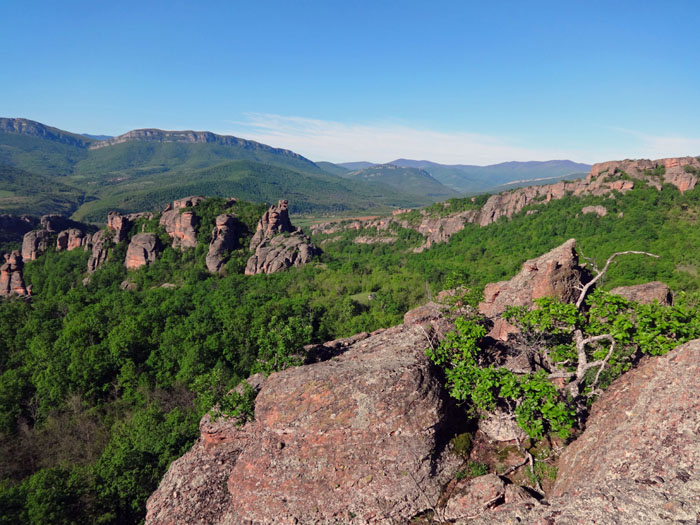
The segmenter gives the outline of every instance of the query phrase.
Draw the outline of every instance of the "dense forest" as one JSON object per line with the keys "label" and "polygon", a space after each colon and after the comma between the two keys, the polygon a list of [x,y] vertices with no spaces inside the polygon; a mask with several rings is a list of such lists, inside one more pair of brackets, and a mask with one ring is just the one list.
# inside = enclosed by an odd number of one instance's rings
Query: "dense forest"
{"label": "dense forest", "polygon": [[[668,184],[660,192],[641,183],[631,192],[603,197],[569,197],[529,207],[512,218],[483,227],[469,224],[449,241],[419,254],[411,251],[423,241],[417,231],[396,227],[396,243],[357,244],[352,239],[369,232],[346,231],[338,236],[319,236],[313,240],[325,251],[316,263],[275,274],[245,276],[242,271],[249,254],[245,248],[233,253],[224,277],[208,274],[204,262],[213,221],[224,200],[212,199],[196,209],[201,221],[197,248],[181,252],[168,247],[154,264],[131,272],[123,267],[125,244],[115,246],[108,262],[84,283],[87,252],[50,252],[25,266],[25,278],[34,291],[31,300],[16,299],[0,301],[0,502],[0,523],[136,523],[145,516],[145,502],[172,461],[184,453],[197,438],[199,418],[253,370],[271,371],[285,363],[274,357],[300,354],[302,346],[400,323],[404,313],[444,289],[462,285],[478,291],[487,283],[511,277],[524,262],[574,237],[580,254],[602,263],[613,251],[645,250],[661,258],[621,257],[606,275],[603,288],[660,280],[692,303],[700,288],[699,188],[682,193]],[[237,212],[251,233],[264,207],[241,203]],[[604,204],[608,215],[581,214],[582,206]],[[453,202],[454,208],[473,206],[466,200]],[[119,287],[124,280],[135,284],[128,291]],[[145,226],[157,230],[155,222]]]}

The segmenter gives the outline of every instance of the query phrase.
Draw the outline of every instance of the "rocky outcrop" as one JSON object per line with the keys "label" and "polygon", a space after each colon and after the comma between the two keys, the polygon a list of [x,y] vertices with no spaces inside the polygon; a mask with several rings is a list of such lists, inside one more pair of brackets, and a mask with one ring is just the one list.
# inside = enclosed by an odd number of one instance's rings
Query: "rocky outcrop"
{"label": "rocky outcrop", "polygon": [[64,230],[76,227],[79,224],[63,216],[55,214],[48,214],[50,215],[45,215],[40,218],[40,224],[43,229],[51,233],[57,233]]}
{"label": "rocky outcrop", "polygon": [[114,233],[113,237],[114,243],[120,243],[126,240],[130,229],[133,224],[129,217],[125,216],[120,213],[115,211],[108,212],[107,225],[108,230]]}
{"label": "rocky outcrop", "polygon": [[662,305],[671,305],[673,301],[672,293],[669,287],[663,283],[658,281],[655,281],[637,285],[617,287],[610,290],[610,294],[618,295],[628,300],[643,304],[650,304],[656,301]]}
{"label": "rocky outcrop", "polygon": [[494,327],[489,335],[495,339],[506,340],[509,334],[518,330],[499,317],[509,306],[531,306],[534,300],[543,297],[554,297],[564,302],[574,302],[578,297],[578,286],[588,278],[583,268],[579,266],[573,238],[562,245],[539,257],[527,261],[523,264],[521,272],[510,280],[486,285],[484,292],[484,299],[479,305],[479,312],[488,317],[494,319]]}
{"label": "rocky outcrop", "polygon": [[251,240],[250,248],[251,252],[267,239],[269,239],[281,233],[290,233],[295,231],[289,218],[288,205],[288,200],[280,200],[277,204],[272,206],[264,213],[257,226],[256,231]]}
{"label": "rocky outcrop", "polygon": [[98,269],[107,259],[110,240],[108,233],[104,230],[99,230],[89,237],[85,244],[85,249],[91,251],[91,254],[88,260],[87,267],[88,273],[92,273]]}
{"label": "rocky outcrop", "polygon": [[163,227],[173,240],[172,247],[181,249],[197,247],[197,240],[196,235],[199,222],[198,218],[193,211],[182,211],[178,208],[172,210],[163,212],[161,217],[159,223]]}
{"label": "rocky outcrop", "polygon": [[251,240],[250,249],[254,253],[247,262],[245,270],[245,275],[253,275],[263,273],[272,273],[284,270],[293,266],[301,266],[308,263],[315,256],[320,255],[321,250],[312,244],[309,239],[300,229],[296,229],[292,226],[288,213],[288,201],[280,200],[277,205],[271,206],[258,223],[256,232]]}
{"label": "rocky outcrop", "polygon": [[0,296],[7,297],[14,295],[24,296],[28,293],[24,283],[22,271],[23,267],[22,257],[19,251],[14,251],[9,254],[4,254],[4,263],[0,268]]}
{"label": "rocky outcrop", "polygon": [[207,269],[212,273],[220,273],[228,257],[229,252],[234,249],[239,248],[239,237],[242,232],[243,226],[237,218],[235,214],[223,214],[216,217],[215,226],[212,232],[212,238],[206,260]]}
{"label": "rocky outcrop", "polygon": [[[477,224],[484,227],[504,218],[510,218],[527,207],[560,199],[567,195],[581,196],[585,195],[602,196],[609,195],[615,191],[624,193],[634,188],[636,181],[642,181],[658,189],[665,183],[674,185],[682,192],[692,189],[696,186],[700,172],[700,161],[695,156],[654,160],[636,160],[614,161],[595,164],[586,178],[572,181],[563,181],[553,184],[520,188],[490,196],[481,209],[436,216],[422,211],[423,217],[420,224],[409,222],[400,214],[390,217],[379,218],[373,217],[358,218],[352,222],[335,223],[331,222],[319,223],[312,228],[313,234],[330,234],[349,229],[375,228],[379,230],[386,229],[393,224],[401,227],[415,229],[425,236],[426,241],[413,251],[420,252],[437,243],[447,242],[451,236],[460,231],[468,224]],[[608,211],[602,206],[585,207],[583,213],[593,212],[602,215]],[[528,210],[529,215],[536,210]]]}
{"label": "rocky outcrop", "polygon": [[288,236],[280,235],[274,237],[270,240],[265,241],[256,248],[255,253],[248,259],[245,270],[245,275],[254,275],[262,273],[272,273],[285,270],[293,266],[301,266],[310,262],[312,258],[321,254],[321,250],[310,243],[310,239],[299,231]]}
{"label": "rocky outcrop", "polygon": [[394,327],[340,347],[332,359],[275,373],[264,382],[256,400],[255,420],[240,428],[222,418],[213,423],[208,415],[202,418],[200,439],[186,455],[172,463],[159,488],[147,502],[147,524],[183,523],[404,523],[429,507],[456,468],[458,460],[445,448],[448,406],[438,378],[425,353],[426,339],[424,327],[413,324]]}
{"label": "rocky outcrop", "polygon": [[603,206],[598,205],[594,206],[587,206],[582,208],[581,211],[584,214],[595,214],[599,216],[599,217],[603,217],[607,215],[607,209]]}
{"label": "rocky outcrop", "polygon": [[639,525],[653,523],[696,523],[700,509],[700,398],[696,395],[700,386],[700,339],[685,344],[661,357],[649,358],[638,367],[618,378],[593,406],[584,433],[565,449],[558,462],[558,476],[547,505],[538,505],[531,509],[522,506],[486,514],[469,524],[518,523],[589,523]]}
{"label": "rocky outcrop", "polygon": [[47,251],[51,241],[51,233],[45,230],[33,230],[25,234],[23,239],[21,253],[23,261],[31,261],[36,259]]}
{"label": "rocky outcrop", "polygon": [[82,230],[75,228],[70,229],[60,232],[57,238],[56,247],[57,251],[70,251],[84,246],[88,240],[88,237]]}
{"label": "rocky outcrop", "polygon": [[442,517],[447,520],[468,519],[479,515],[505,501],[506,485],[500,477],[494,474],[489,474],[472,479],[462,480],[457,483],[444,508]]}
{"label": "rocky outcrop", "polygon": [[125,262],[126,268],[130,270],[136,269],[149,264],[155,261],[160,250],[160,242],[156,234],[150,233],[141,233],[136,235],[132,238],[127,250]]}
{"label": "rocky outcrop", "polygon": [[174,210],[197,206],[202,201],[206,200],[206,197],[202,196],[190,196],[173,201],[171,208]]}

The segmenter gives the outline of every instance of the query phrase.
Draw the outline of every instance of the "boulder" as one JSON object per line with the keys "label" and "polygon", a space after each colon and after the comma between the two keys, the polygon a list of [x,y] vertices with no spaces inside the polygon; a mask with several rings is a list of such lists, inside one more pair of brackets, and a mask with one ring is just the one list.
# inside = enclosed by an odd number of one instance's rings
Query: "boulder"
{"label": "boulder", "polygon": [[4,254],[4,263],[0,268],[0,296],[7,297],[13,295],[23,296],[28,294],[27,290],[24,283],[22,271],[23,267],[22,257],[19,251],[14,251],[9,254]]}
{"label": "boulder", "polygon": [[426,339],[422,327],[401,325],[360,339],[329,360],[274,373],[268,377],[256,399],[255,420],[240,428],[224,418],[213,422],[207,414],[202,420],[199,440],[186,455],[172,463],[156,492],[147,500],[147,524],[175,523],[349,523],[405,523],[437,501],[441,488],[461,462],[448,451],[449,405],[434,368],[425,355]]}
{"label": "boulder", "polygon": [[618,378],[593,406],[586,428],[580,437],[565,449],[558,462],[558,475],[547,506],[539,505],[534,508],[524,507],[485,515],[469,524],[516,523],[591,523],[637,525],[652,523],[696,523],[700,509],[700,397],[696,395],[700,386],[700,340],[693,340],[661,357],[648,358],[638,367]]}
{"label": "boulder", "polygon": [[84,232],[76,228],[72,228],[64,231],[58,234],[56,246],[57,251],[70,251],[83,246],[86,242],[87,238]]}
{"label": "boulder", "polygon": [[28,261],[36,260],[36,259],[47,251],[51,240],[51,235],[49,231],[45,230],[36,230],[25,233],[23,240],[21,252],[23,260]]}
{"label": "boulder", "polygon": [[503,503],[505,499],[506,489],[504,481],[495,474],[488,474],[471,479],[458,481],[447,502],[443,512],[443,518],[448,520],[465,519],[475,518],[487,510]]}
{"label": "boulder", "polygon": [[575,250],[575,239],[570,239],[560,246],[541,256],[525,262],[520,273],[510,280],[486,285],[484,292],[484,299],[479,305],[479,312],[495,320],[494,327],[489,335],[495,339],[504,340],[512,333],[517,330],[499,317],[509,306],[532,306],[534,300],[546,296],[554,297],[564,302],[574,302],[578,297],[579,291],[577,287],[588,279],[587,273],[578,263],[578,257]]}
{"label": "boulder", "polygon": [[660,305],[670,306],[673,300],[670,288],[662,282],[656,281],[637,285],[617,287],[609,291],[612,294],[618,295],[628,300],[643,304],[650,304],[657,300]]}
{"label": "boulder", "polygon": [[243,226],[237,218],[235,214],[222,214],[217,217],[213,231],[208,253],[206,257],[206,263],[208,270],[212,273],[220,273],[230,251],[239,247],[239,237],[242,232]]}
{"label": "boulder", "polygon": [[182,211],[182,208],[177,208],[163,213],[160,219],[159,223],[173,239],[172,247],[181,249],[197,247],[197,240],[196,236],[199,220],[192,210]]}
{"label": "boulder", "polygon": [[104,262],[107,259],[110,240],[108,233],[104,230],[100,230],[89,236],[84,245],[86,250],[90,250],[91,254],[88,260],[88,273],[92,273],[98,269]]}
{"label": "boulder", "polygon": [[133,236],[128,247],[125,262],[126,269],[136,269],[149,264],[155,261],[160,250],[160,242],[156,234],[150,233],[141,233]]}

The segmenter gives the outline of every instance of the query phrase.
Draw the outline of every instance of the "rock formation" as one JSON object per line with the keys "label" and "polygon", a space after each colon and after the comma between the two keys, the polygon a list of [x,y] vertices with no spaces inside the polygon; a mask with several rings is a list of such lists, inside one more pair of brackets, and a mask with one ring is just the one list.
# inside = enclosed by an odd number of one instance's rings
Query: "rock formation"
{"label": "rock formation", "polygon": [[618,287],[610,290],[610,293],[621,296],[631,301],[643,304],[650,304],[657,300],[662,305],[672,305],[672,295],[668,286],[659,281],[655,281],[637,285]]}
{"label": "rock formation", "polygon": [[199,222],[196,215],[191,211],[185,211],[181,212],[180,209],[173,209],[162,214],[159,224],[163,227],[173,240],[172,247],[181,249],[197,247],[196,228]]}
{"label": "rock formation", "polygon": [[209,271],[213,273],[218,273],[221,271],[230,251],[239,247],[239,237],[243,226],[234,214],[221,214],[216,219],[215,226],[212,232],[212,238],[206,258],[206,264]]}
{"label": "rock formation", "polygon": [[116,244],[126,240],[130,229],[132,225],[132,222],[128,216],[125,216],[120,213],[115,211],[108,212],[107,225],[107,229],[115,233],[113,239]]}
{"label": "rock formation", "polygon": [[85,249],[91,251],[91,254],[88,260],[87,269],[88,273],[92,273],[98,269],[104,262],[107,258],[110,241],[109,236],[105,230],[99,230],[91,236],[88,239],[85,244]]}
{"label": "rock formation", "polygon": [[89,236],[86,236],[84,232],[76,228],[72,228],[64,231],[58,234],[56,246],[57,251],[70,251],[85,245]]}
{"label": "rock formation", "polygon": [[40,224],[43,229],[51,233],[56,233],[77,226],[78,224],[64,216],[55,214],[48,214],[50,215],[45,215],[40,218]]}
{"label": "rock formation", "polygon": [[575,239],[570,239],[560,246],[541,256],[525,262],[520,273],[510,280],[486,285],[484,292],[484,299],[479,305],[479,312],[488,317],[494,319],[494,327],[489,335],[495,339],[506,340],[509,333],[516,332],[516,328],[499,318],[508,306],[531,306],[535,299],[548,296],[557,298],[564,302],[574,302],[578,297],[578,286],[587,280],[587,275],[578,264],[578,257],[575,250]]}
{"label": "rock formation", "polygon": [[497,523],[609,523],[632,525],[655,523],[696,523],[700,509],[700,400],[696,393],[700,387],[700,340],[693,340],[661,357],[649,358],[638,367],[618,378],[594,405],[584,433],[565,449],[558,463],[558,476],[547,505],[517,505],[484,514],[470,523],[481,525]]}
{"label": "rock formation", "polygon": [[34,260],[46,252],[49,246],[51,238],[50,232],[43,230],[33,230],[25,234],[23,239],[21,252],[23,260],[28,261]]}
{"label": "rock formation", "polygon": [[603,206],[598,205],[594,206],[587,206],[582,208],[581,211],[584,214],[595,214],[599,216],[599,217],[603,217],[607,215],[607,209]]}
{"label": "rock formation", "polygon": [[[387,229],[392,223],[402,227],[415,229],[426,237],[426,242],[414,251],[419,252],[429,248],[436,243],[447,242],[450,237],[471,223],[485,227],[503,218],[510,218],[528,206],[560,199],[569,194],[576,196],[587,195],[602,196],[617,191],[623,193],[634,188],[636,180],[643,181],[658,189],[665,183],[674,185],[682,192],[695,188],[700,174],[700,161],[695,156],[654,160],[636,160],[614,161],[595,164],[586,178],[572,181],[562,181],[554,184],[519,188],[490,196],[480,210],[472,210],[441,216],[430,216],[425,213],[420,225],[409,223],[400,213],[391,217],[378,218],[374,217],[358,218],[354,222],[341,224],[330,222],[314,225],[313,233],[330,234],[346,229],[375,228],[379,230]],[[604,206],[586,207],[583,211],[603,214]]]}
{"label": "rock formation", "polygon": [[23,267],[22,257],[19,251],[14,251],[9,254],[4,255],[5,262],[0,268],[0,296],[7,297],[13,295],[17,295],[24,296],[28,293],[24,283],[22,271]]}
{"label": "rock formation", "polygon": [[[255,420],[238,429],[233,422],[222,419],[213,422],[207,414],[200,423],[201,437],[187,454],[173,463],[147,505],[147,523],[348,523],[354,518],[360,523],[405,523],[435,502],[442,486],[458,467],[458,460],[444,447],[450,436],[444,434],[448,403],[424,350],[427,343],[424,328],[413,324],[394,327],[356,340],[347,346],[338,343],[335,358],[273,374],[263,384],[255,404]],[[429,324],[426,316],[417,316]]]}
{"label": "rock formation", "polygon": [[202,201],[206,200],[206,197],[200,196],[191,196],[183,198],[173,201],[172,205],[172,209],[176,210],[184,208],[197,206]]}
{"label": "rock formation", "polygon": [[310,243],[309,238],[299,229],[295,229],[291,224],[288,213],[288,201],[280,200],[277,205],[271,206],[258,223],[256,232],[251,240],[250,249],[254,253],[247,262],[245,270],[245,275],[251,275],[281,271],[293,266],[300,266],[306,264],[315,256],[320,255],[320,249]]}
{"label": "rock formation", "polygon": [[141,233],[133,236],[126,252],[125,265],[127,269],[136,269],[154,262],[160,249],[160,242],[156,234],[150,233]]}

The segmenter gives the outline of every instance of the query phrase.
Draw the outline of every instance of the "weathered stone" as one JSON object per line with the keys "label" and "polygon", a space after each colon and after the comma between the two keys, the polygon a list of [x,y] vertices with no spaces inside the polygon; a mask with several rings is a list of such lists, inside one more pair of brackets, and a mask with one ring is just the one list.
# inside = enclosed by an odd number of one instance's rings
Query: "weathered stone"
{"label": "weathered stone", "polygon": [[618,295],[628,300],[643,304],[650,304],[657,300],[660,305],[671,305],[673,300],[670,288],[662,282],[656,281],[646,283],[637,285],[618,287],[609,291],[612,294]]}
{"label": "weathered stone", "polygon": [[479,312],[498,321],[489,335],[496,339],[507,339],[508,334],[518,331],[499,317],[509,306],[532,306],[534,300],[546,296],[554,297],[564,302],[572,302],[576,300],[579,292],[577,286],[588,278],[583,269],[578,264],[578,257],[575,250],[575,239],[570,239],[562,245],[539,257],[525,262],[520,273],[510,280],[486,285],[484,292],[484,299],[479,305]]}
{"label": "weathered stone", "polygon": [[84,232],[76,228],[72,228],[64,231],[58,234],[56,246],[57,251],[70,251],[82,247],[86,242],[87,238]]}
{"label": "weathered stone", "polygon": [[281,271],[293,266],[299,266],[309,263],[313,257],[321,254],[321,250],[312,244],[307,236],[299,229],[293,228],[288,216],[288,204],[286,200],[280,200],[278,204],[269,208],[258,223],[255,235],[251,238],[250,251],[254,252],[247,262],[245,270],[245,275],[251,275]]}
{"label": "weathered stone", "polygon": [[582,208],[581,211],[584,214],[595,214],[599,216],[599,217],[603,217],[607,215],[607,209],[603,206],[598,205],[594,206],[587,206]]}
{"label": "weathered stone", "polygon": [[114,211],[110,211],[108,214],[107,223],[107,228],[114,233],[113,239],[115,243],[120,243],[126,240],[130,229],[133,224],[129,217],[125,216],[118,212]]}
{"label": "weathered stone", "polygon": [[182,211],[180,207],[163,213],[160,219],[159,223],[173,239],[172,247],[181,249],[197,247],[197,240],[196,235],[199,222],[198,217],[191,211]]}
{"label": "weathered stone", "polygon": [[31,261],[36,259],[47,251],[51,240],[51,233],[45,230],[36,230],[25,233],[23,240],[21,253],[22,255],[22,259],[26,261]]}
{"label": "weathered stone", "polygon": [[132,238],[127,250],[125,265],[127,269],[136,269],[154,262],[160,250],[160,243],[157,236],[152,233],[141,233],[136,235]]}
{"label": "weathered stone", "polygon": [[256,248],[255,253],[248,259],[245,270],[245,275],[253,275],[263,273],[272,273],[285,270],[293,266],[301,266],[310,262],[312,258],[321,254],[321,250],[310,243],[309,238],[299,231],[286,235],[278,235],[269,240],[265,241]]}
{"label": "weathered stone", "polygon": [[109,236],[105,230],[99,230],[87,239],[84,245],[86,250],[90,250],[91,254],[88,260],[88,273],[92,273],[98,269],[104,262],[107,258],[110,239]]}
{"label": "weathered stone", "polygon": [[485,417],[479,420],[478,427],[489,440],[502,442],[505,441],[512,441],[518,439],[524,439],[526,436],[525,432],[518,426],[516,422],[511,416],[496,409],[494,412],[486,414]]}
{"label": "weathered stone", "polygon": [[250,243],[250,251],[254,252],[259,245],[263,243],[266,239],[270,239],[278,234],[287,232],[290,233],[295,231],[289,218],[288,209],[288,200],[279,200],[277,205],[273,205],[264,213],[257,226],[256,231]]}
{"label": "weathered stone", "polygon": [[700,397],[696,395],[700,387],[700,340],[693,340],[661,357],[648,358],[636,368],[617,379],[593,406],[583,434],[565,449],[558,462],[558,475],[548,505],[526,506],[485,515],[470,523],[481,525],[497,523],[537,523],[568,524],[589,523],[643,525],[651,523],[696,523],[700,509]]}
{"label": "weathered stone", "polygon": [[[403,523],[429,507],[460,462],[447,449],[447,401],[434,368],[425,355],[426,338],[421,327],[403,325],[362,338],[329,360],[274,373],[264,382],[256,400],[255,420],[240,428],[222,419],[213,422],[205,415],[200,426],[202,435],[193,448],[182,458],[173,463],[160,486],[148,501],[147,523],[191,523],[204,520],[208,523],[348,523],[354,515],[358,523]],[[228,478],[228,493],[221,491],[223,478]]]}
{"label": "weathered stone", "polygon": [[220,273],[228,257],[230,251],[239,247],[239,237],[242,232],[243,226],[237,218],[235,214],[221,214],[216,219],[215,226],[212,232],[212,238],[206,258],[206,263],[208,270],[212,273]]}
{"label": "weathered stone", "polygon": [[51,233],[56,233],[72,227],[76,225],[76,223],[66,217],[60,215],[54,214],[48,214],[50,215],[45,215],[40,218],[40,224],[43,229]]}
{"label": "weathered stone", "polygon": [[4,263],[0,268],[0,296],[7,297],[13,295],[23,296],[29,294],[24,284],[22,271],[23,265],[22,257],[19,251],[13,251],[9,254],[4,254]]}
{"label": "weathered stone", "polygon": [[465,519],[472,519],[492,508],[504,502],[506,491],[505,483],[496,474],[488,474],[472,479],[459,481],[455,487],[443,511],[443,518],[448,520]]}
{"label": "weathered stone", "polygon": [[188,207],[193,207],[198,205],[202,201],[206,200],[206,197],[200,196],[191,196],[176,200],[172,204],[172,209],[176,210]]}

